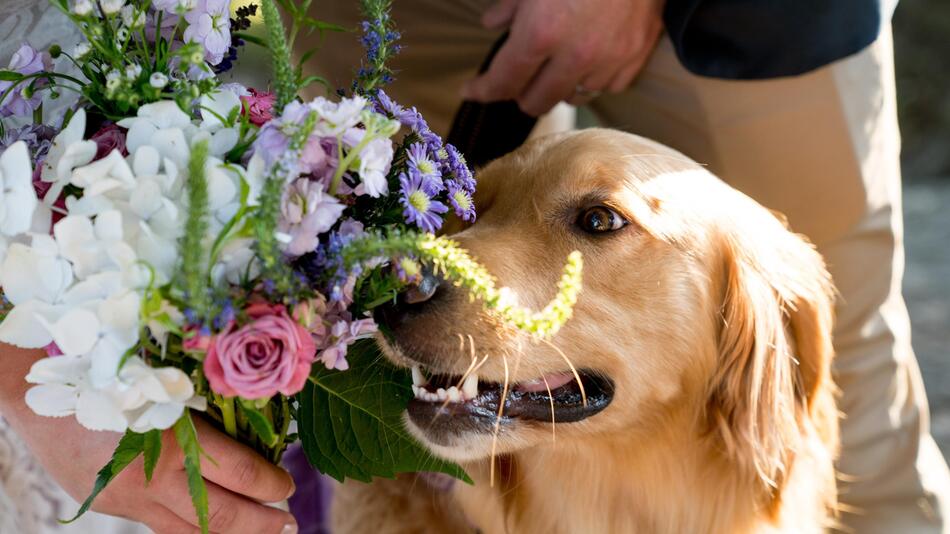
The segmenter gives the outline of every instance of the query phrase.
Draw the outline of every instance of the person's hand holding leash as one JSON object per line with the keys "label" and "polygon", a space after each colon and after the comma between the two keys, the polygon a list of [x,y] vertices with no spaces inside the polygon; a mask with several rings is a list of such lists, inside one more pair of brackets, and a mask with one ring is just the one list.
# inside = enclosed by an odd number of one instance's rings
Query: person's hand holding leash
{"label": "person's hand holding leash", "polygon": [[646,62],[662,31],[662,11],[665,0],[499,0],[483,14],[482,23],[492,29],[509,27],[510,36],[491,64],[489,70],[464,86],[463,97],[478,101],[516,100],[523,111],[531,115],[538,116],[548,111],[560,101],[582,104],[604,92],[620,92],[628,86]]}

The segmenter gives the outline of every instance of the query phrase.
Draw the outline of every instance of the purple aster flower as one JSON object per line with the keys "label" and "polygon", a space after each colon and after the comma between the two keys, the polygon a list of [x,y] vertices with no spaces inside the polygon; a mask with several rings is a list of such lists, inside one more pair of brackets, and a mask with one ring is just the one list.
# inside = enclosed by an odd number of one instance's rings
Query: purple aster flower
{"label": "purple aster flower", "polygon": [[464,189],[470,193],[474,193],[476,186],[476,182],[462,154],[452,144],[446,144],[444,148],[445,158],[443,162],[443,173],[452,175],[458,184],[460,184]]}
{"label": "purple aster flower", "polygon": [[458,217],[465,221],[474,222],[476,215],[474,202],[471,193],[454,181],[449,181],[447,184],[447,194],[449,202]]}
{"label": "purple aster flower", "polygon": [[230,0],[197,0],[194,8],[186,13],[185,18],[189,25],[183,35],[184,42],[197,42],[205,48],[205,59],[212,65],[220,64],[231,45],[229,9],[230,5]]}
{"label": "purple aster flower", "polygon": [[434,232],[440,228],[443,221],[440,215],[448,211],[448,207],[432,198],[431,194],[426,190],[423,178],[413,173],[408,176],[404,172],[400,176],[401,190],[402,194],[400,201],[404,207],[403,214],[408,224],[414,224],[424,231],[429,232]]}
{"label": "purple aster flower", "polygon": [[428,192],[434,195],[443,189],[442,178],[435,160],[430,155],[426,147],[420,143],[413,143],[409,148],[408,153],[408,157],[410,172],[414,172],[421,176],[426,183]]}
{"label": "purple aster flower", "polygon": [[[46,80],[38,80],[34,83],[32,79],[22,82],[0,81],[0,95],[10,90],[9,94],[0,101],[0,116],[7,117],[14,115],[19,116],[27,116],[40,106],[42,99],[38,91],[28,98],[23,95],[23,90],[33,84],[34,89],[46,85]],[[40,52],[25,42],[13,55],[7,69],[23,75],[32,75],[40,72],[52,70],[52,61],[48,53]],[[11,90],[9,89],[16,83],[17,87]]]}

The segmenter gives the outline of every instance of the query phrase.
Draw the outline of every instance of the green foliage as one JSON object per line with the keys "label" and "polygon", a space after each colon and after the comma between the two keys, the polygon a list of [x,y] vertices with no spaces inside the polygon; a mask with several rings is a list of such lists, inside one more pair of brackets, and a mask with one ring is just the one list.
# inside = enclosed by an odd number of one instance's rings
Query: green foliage
{"label": "green foliage", "polygon": [[206,171],[208,152],[208,142],[203,140],[192,146],[188,167],[188,175],[185,186],[188,198],[188,209],[184,232],[180,246],[182,261],[181,267],[182,289],[188,299],[190,306],[200,320],[206,320],[209,306],[206,279],[206,266],[204,250],[204,240],[209,228],[208,217],[209,206]]}
{"label": "green foliage", "polygon": [[147,482],[151,481],[154,470],[160,457],[162,446],[162,432],[156,428],[147,432],[143,436],[143,448],[144,472]]}
{"label": "green foliage", "polygon": [[279,437],[274,430],[273,425],[268,417],[263,414],[257,409],[242,402],[237,402],[240,409],[257,436],[266,447],[273,447],[277,445]]}
{"label": "green foliage", "polygon": [[59,521],[65,524],[73,522],[85,513],[99,494],[117,475],[143,452],[145,445],[145,435],[127,431],[118,444],[110,461],[99,471],[91,493],[82,504],[75,516],[68,520]]}
{"label": "green foliage", "polygon": [[382,357],[373,340],[363,340],[349,347],[347,354],[351,369],[344,371],[329,370],[315,365],[310,381],[298,397],[299,405],[298,416],[302,445],[310,463],[321,472],[341,481],[348,477],[368,483],[374,477],[394,478],[399,472],[438,471],[472,482],[459,465],[435,458],[406,432],[402,418],[405,408],[412,396],[411,379],[407,372],[389,365]]}
{"label": "green foliage", "polygon": [[283,23],[274,0],[262,0],[261,5],[268,38],[268,44],[272,55],[274,71],[274,87],[277,98],[275,109],[282,110],[285,106],[296,98],[297,90],[296,77],[292,66],[291,53]]}
{"label": "green foliage", "polygon": [[209,509],[207,487],[201,473],[200,458],[203,453],[199,445],[195,428],[189,410],[185,410],[184,414],[174,425],[175,436],[184,454],[184,464],[189,490],[199,523],[202,534],[208,534]]}

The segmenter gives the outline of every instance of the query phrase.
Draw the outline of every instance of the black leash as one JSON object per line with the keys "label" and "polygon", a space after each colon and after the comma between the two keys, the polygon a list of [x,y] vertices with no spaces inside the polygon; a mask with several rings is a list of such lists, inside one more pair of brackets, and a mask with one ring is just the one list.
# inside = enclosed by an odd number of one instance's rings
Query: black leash
{"label": "black leash", "polygon": [[[462,152],[471,167],[479,167],[518,148],[527,138],[538,119],[522,112],[514,100],[488,103],[487,104],[465,100],[461,105],[454,118],[447,140]],[[505,33],[493,46],[486,59],[479,69],[480,74],[486,72],[492,60],[509,35]]]}

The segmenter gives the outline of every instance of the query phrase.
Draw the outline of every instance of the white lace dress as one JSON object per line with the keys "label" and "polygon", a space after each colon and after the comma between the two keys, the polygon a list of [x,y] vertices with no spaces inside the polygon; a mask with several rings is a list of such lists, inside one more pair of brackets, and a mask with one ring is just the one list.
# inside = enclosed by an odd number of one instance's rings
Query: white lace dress
{"label": "white lace dress", "polygon": [[[139,534],[149,532],[145,527],[123,520],[90,512],[72,525],[60,525],[56,519],[70,517],[80,506],[64,492],[34,459],[21,440],[12,432],[0,414],[0,534]],[[24,42],[43,49],[55,42],[68,51],[78,42],[77,33],[60,13],[50,5],[49,0],[0,0],[0,66],[5,67],[15,50]],[[54,109],[64,103],[50,102],[46,112],[47,117],[55,116]]]}

